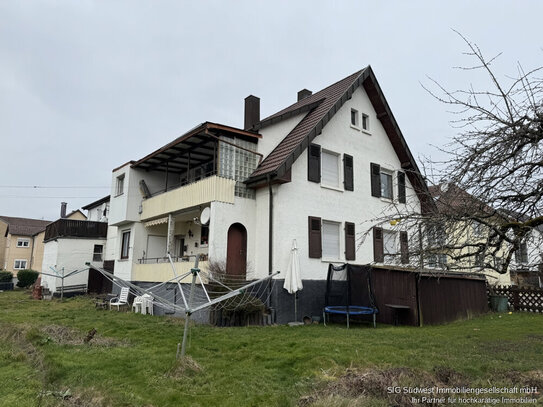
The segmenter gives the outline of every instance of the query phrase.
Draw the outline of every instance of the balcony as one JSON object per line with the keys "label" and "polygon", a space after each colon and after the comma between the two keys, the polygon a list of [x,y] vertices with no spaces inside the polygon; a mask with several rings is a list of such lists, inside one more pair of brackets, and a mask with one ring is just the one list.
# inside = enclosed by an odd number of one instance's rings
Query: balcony
{"label": "balcony", "polygon": [[214,175],[212,176],[160,194],[147,199],[142,202],[142,211],[140,217],[141,221],[145,221],[154,218],[177,212],[181,210],[215,201],[230,203],[234,203],[235,186],[236,182],[235,180]]}
{"label": "balcony", "polygon": [[108,224],[105,222],[99,222],[82,220],[60,219],[46,226],[44,241],[48,241],[53,239],[65,237],[92,238],[107,238],[107,230]]}
{"label": "balcony", "polygon": [[[143,282],[152,282],[157,283],[169,281],[174,277],[171,265],[169,262],[163,262],[161,263],[134,263],[132,270],[132,281]],[[178,276],[189,272],[194,265],[194,261],[180,261],[178,262],[174,262],[175,269]],[[208,261],[199,261],[199,268],[203,271],[207,270],[208,265]],[[192,275],[189,275],[180,281],[183,283],[190,283],[192,280]]]}

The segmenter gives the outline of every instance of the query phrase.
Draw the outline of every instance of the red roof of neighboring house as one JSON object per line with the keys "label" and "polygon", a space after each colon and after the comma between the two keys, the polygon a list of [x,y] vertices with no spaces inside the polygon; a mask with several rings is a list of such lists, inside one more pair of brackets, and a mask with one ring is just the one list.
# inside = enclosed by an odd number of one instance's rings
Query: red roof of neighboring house
{"label": "red roof of neighboring house", "polygon": [[0,216],[0,220],[5,222],[8,226],[6,233],[6,237],[8,233],[13,235],[32,236],[45,230],[46,226],[52,221],[24,218],[14,217]]}

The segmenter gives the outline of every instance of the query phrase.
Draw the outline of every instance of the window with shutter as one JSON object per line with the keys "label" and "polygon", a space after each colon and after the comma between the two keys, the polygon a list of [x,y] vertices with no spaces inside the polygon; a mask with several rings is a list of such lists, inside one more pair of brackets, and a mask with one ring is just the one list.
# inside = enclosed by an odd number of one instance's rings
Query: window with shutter
{"label": "window with shutter", "polygon": [[315,144],[310,144],[308,151],[308,181],[320,183],[321,181],[321,149],[319,145]]}
{"label": "window with shutter", "polygon": [[335,260],[340,259],[340,223],[327,221],[322,221],[322,257],[328,259],[333,259]]}
{"label": "window with shutter", "polygon": [[343,158],[344,166],[344,189],[350,191],[354,191],[354,182],[353,161],[353,157],[349,155],[345,154],[344,155],[344,160]]}
{"label": "window with shutter", "polygon": [[397,173],[398,185],[398,201],[401,203],[406,203],[406,186],[405,173],[400,171]]}
{"label": "window with shutter", "polygon": [[356,253],[355,240],[356,242],[355,233],[355,224],[350,222],[345,222],[345,256],[346,260],[356,260]]}
{"label": "window with shutter", "polygon": [[373,227],[373,235],[374,257],[374,261],[377,262],[383,262],[384,260],[384,255],[383,236],[383,232],[382,228],[377,227]]}
{"label": "window with shutter", "polygon": [[381,197],[381,193],[380,164],[370,163],[371,185],[371,190],[372,196],[377,197]]}
{"label": "window with shutter", "polygon": [[309,250],[309,258],[321,258],[322,256],[321,226],[321,218],[308,216],[308,228]]}

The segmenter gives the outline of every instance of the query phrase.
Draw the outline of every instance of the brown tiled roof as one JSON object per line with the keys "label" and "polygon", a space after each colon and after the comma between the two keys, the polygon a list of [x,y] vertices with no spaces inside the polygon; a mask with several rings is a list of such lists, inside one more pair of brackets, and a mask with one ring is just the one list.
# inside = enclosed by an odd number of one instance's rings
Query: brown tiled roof
{"label": "brown tiled roof", "polygon": [[[293,152],[302,144],[302,151],[306,148],[310,141],[308,140],[304,141],[310,133],[326,115],[330,116],[326,119],[326,123],[348,98],[345,93],[351,88],[351,94],[361,84],[356,82],[367,68],[365,68],[306,98],[288,107],[261,121],[261,125],[270,122],[274,119],[309,105],[316,105],[301,121],[278,145],[262,162],[256,170],[252,174],[249,181],[260,176],[277,171],[280,166],[288,160]],[[296,159],[292,156],[289,168]],[[319,127],[318,132],[323,128],[325,123]],[[328,114],[333,109],[332,115]]]}
{"label": "brown tiled roof", "polygon": [[13,235],[32,236],[45,230],[46,226],[52,221],[24,218],[14,217],[0,216],[0,220],[1,220],[8,224],[8,228],[5,234],[10,233]]}
{"label": "brown tiled roof", "polygon": [[475,216],[485,216],[494,215],[496,211],[463,189],[452,183],[445,185],[437,185],[429,187],[429,192],[436,204],[436,207],[438,211],[443,213],[468,214]]}

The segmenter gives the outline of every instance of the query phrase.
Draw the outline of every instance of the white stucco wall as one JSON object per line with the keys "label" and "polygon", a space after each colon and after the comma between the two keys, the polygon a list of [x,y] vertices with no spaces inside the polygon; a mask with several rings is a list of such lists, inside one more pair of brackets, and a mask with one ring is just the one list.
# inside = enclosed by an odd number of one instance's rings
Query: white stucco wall
{"label": "white stucco wall", "polygon": [[290,132],[305,116],[308,113],[303,113],[282,121],[271,126],[265,127],[258,132],[263,136],[258,142],[258,152],[262,154],[265,158]]}
{"label": "white stucco wall", "polygon": [[210,261],[226,262],[228,229],[233,223],[241,223],[247,230],[247,277],[251,278],[255,275],[259,274],[256,270],[256,258],[255,256],[256,242],[259,238],[257,231],[255,219],[256,213],[256,201],[251,199],[236,197],[235,204],[231,204],[219,202],[211,202],[210,232],[210,236],[209,257]]}
{"label": "white stucco wall", "polygon": [[[109,214],[109,202],[106,202],[87,210],[87,220],[92,221],[102,222],[106,222]],[[104,219],[104,210],[106,214]]]}
{"label": "white stucco wall", "polygon": [[[165,185],[164,173],[154,172],[147,172],[130,167],[130,163],[124,166],[112,172],[112,176],[109,221],[110,225],[116,226],[131,222],[139,221],[140,217],[140,206],[143,199],[140,190],[139,182],[144,179],[151,193],[164,189]],[[117,178],[124,174],[124,190],[123,194],[117,195]]]}
{"label": "white stucco wall", "polygon": [[[87,267],[85,263],[92,261],[94,250],[94,245],[106,245],[106,239],[89,239],[67,238],[60,238],[56,240],[45,243],[44,258],[42,265],[42,271],[50,274],[54,274],[50,267],[54,267],[57,271],[62,274],[64,268],[64,275],[66,275],[73,271]],[[88,278],[88,270],[66,278],[64,281],[64,286],[87,284]],[[42,276],[42,286],[46,282],[48,288],[53,292],[57,291],[61,286],[62,282],[60,278],[56,278],[48,276]]]}
{"label": "white stucco wall", "polygon": [[[395,208],[391,208],[391,201],[371,196],[370,167],[371,162],[379,164],[384,168],[394,171],[400,170],[400,162],[363,88],[359,88],[325,127],[321,135],[317,136],[313,142],[320,145],[323,150],[328,150],[342,155],[346,153],[353,156],[354,166],[354,191],[347,191],[324,188],[320,184],[307,181],[307,149],[292,166],[292,182],[277,186],[274,191],[274,214],[273,269],[286,272],[293,238],[297,241],[303,279],[325,279],[329,261],[308,258],[308,216],[315,216],[327,220],[341,222],[340,233],[340,258],[336,262],[344,262],[344,222],[355,222],[357,239],[364,230],[371,228],[372,224],[371,219],[382,216],[387,212],[393,214],[397,211],[420,211],[420,204],[407,178],[407,204],[398,204],[396,179],[394,183]],[[260,239],[257,243],[257,268],[263,277],[267,272],[267,244],[268,194],[266,187],[257,191],[257,228]],[[350,122],[351,107],[368,115],[370,119],[371,135],[351,127]],[[373,263],[373,243],[371,234],[357,251],[355,264]],[[341,164],[340,182],[343,177]]]}
{"label": "white stucco wall", "polygon": [[[53,241],[49,241],[44,244],[44,249],[42,265],[41,269],[42,273],[54,274],[50,267],[54,267],[57,265],[58,249],[58,241],[54,240]],[[56,278],[45,275],[42,275],[42,286],[49,288],[53,293],[56,288]]]}

